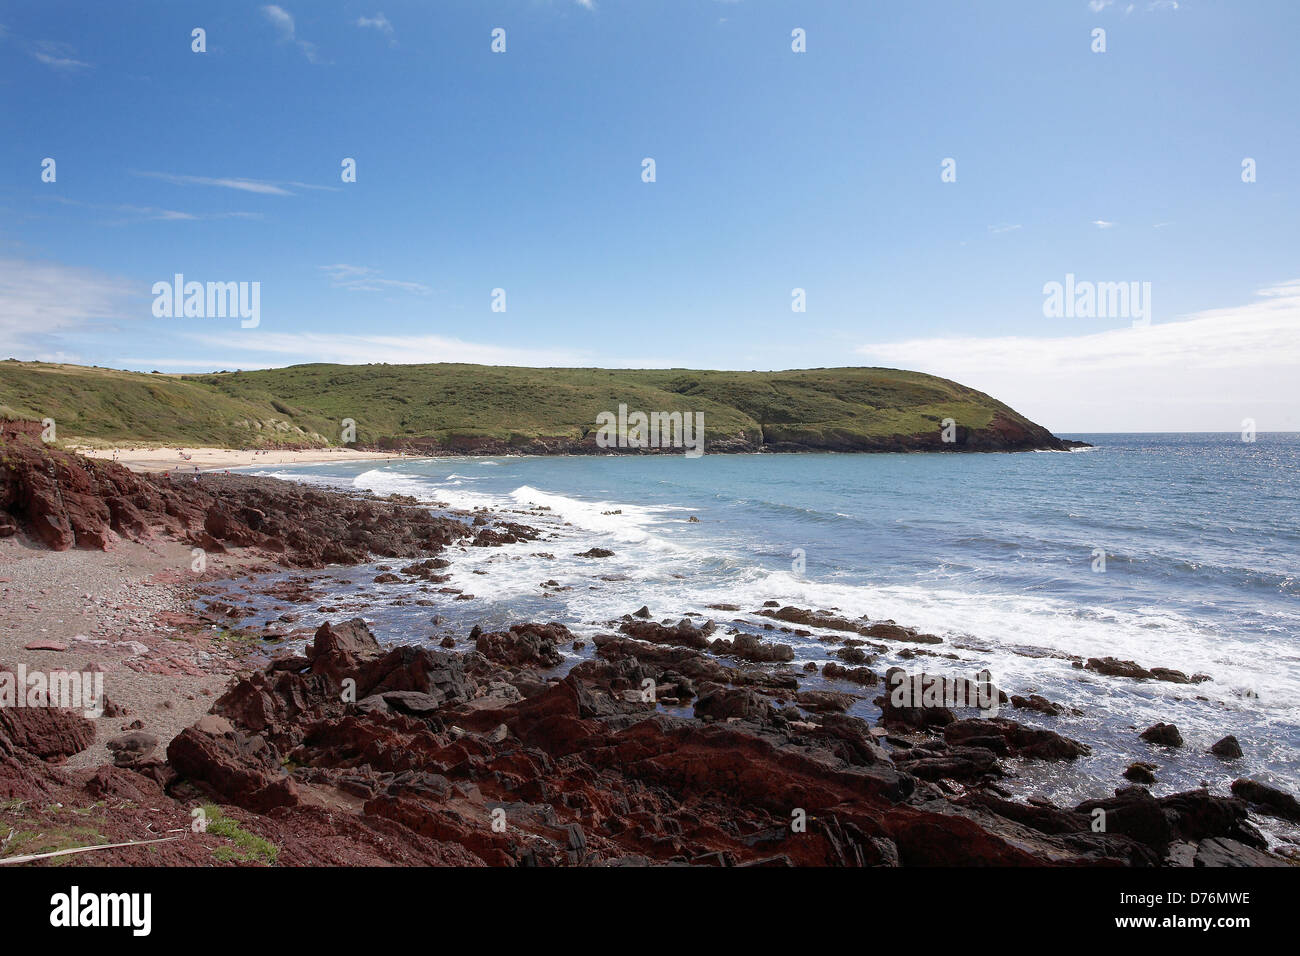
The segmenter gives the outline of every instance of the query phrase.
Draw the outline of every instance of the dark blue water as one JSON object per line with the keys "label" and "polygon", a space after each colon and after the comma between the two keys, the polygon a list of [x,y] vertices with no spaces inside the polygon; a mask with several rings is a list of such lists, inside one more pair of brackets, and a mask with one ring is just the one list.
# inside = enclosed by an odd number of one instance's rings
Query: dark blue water
{"label": "dark blue water", "polygon": [[[405,494],[459,508],[551,509],[516,519],[547,529],[552,540],[454,553],[453,584],[476,597],[437,608],[445,620],[497,623],[541,616],[593,633],[644,603],[660,618],[696,611],[731,621],[706,605],[729,602],[751,612],[767,600],[894,620],[940,635],[959,661],[924,657],[926,670],[968,676],[985,666],[1008,693],[1036,692],[1084,711],[1084,717],[1054,718],[1013,714],[1094,744],[1095,757],[1059,768],[1023,767],[1025,786],[1063,798],[1123,785],[1117,774],[1134,758],[1160,764],[1158,790],[1225,782],[1248,772],[1295,789],[1300,772],[1300,529],[1300,434],[1262,434],[1251,444],[1234,434],[1079,435],[1097,448],[1080,452],[971,455],[811,455],[422,459],[376,467],[360,463],[281,468],[261,473]],[[1073,668],[1068,658],[1110,656],[1214,677],[1195,687],[1107,678]],[[1158,751],[1137,740],[1137,731],[1159,720],[1176,721],[1188,743],[1181,752]],[[1247,758],[1226,766],[1203,751],[1227,732],[1239,736]],[[375,624],[399,633],[429,628],[410,607],[395,607]],[[827,660],[823,644],[795,639],[799,660]],[[617,552],[600,562],[573,557],[595,544]],[[550,579],[571,591],[539,587]]]}

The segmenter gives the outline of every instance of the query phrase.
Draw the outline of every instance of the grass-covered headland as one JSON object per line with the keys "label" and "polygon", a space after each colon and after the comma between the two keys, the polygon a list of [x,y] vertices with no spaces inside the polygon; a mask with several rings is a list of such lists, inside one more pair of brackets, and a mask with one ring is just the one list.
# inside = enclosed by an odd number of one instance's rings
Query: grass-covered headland
{"label": "grass-covered headland", "polygon": [[56,420],[59,440],[97,444],[147,444],[230,447],[319,447],[346,443],[345,420],[353,421],[356,447],[409,449],[430,452],[596,453],[597,416],[624,406],[647,413],[703,413],[707,451],[1023,450],[1066,446],[1049,432],[987,394],[930,374],[881,368],[846,368],[751,372],[656,369],[526,368],[455,364],[395,365],[303,365],[277,369],[177,375],[9,360],[0,362],[0,417]]}

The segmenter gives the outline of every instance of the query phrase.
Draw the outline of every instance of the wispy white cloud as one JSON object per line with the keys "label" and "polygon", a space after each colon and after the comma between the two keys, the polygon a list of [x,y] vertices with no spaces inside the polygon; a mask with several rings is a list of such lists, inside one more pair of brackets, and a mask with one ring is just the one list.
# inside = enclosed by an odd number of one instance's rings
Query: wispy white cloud
{"label": "wispy white cloud", "polygon": [[76,49],[68,43],[44,40],[35,40],[11,33],[4,24],[0,24],[0,40],[12,40],[20,49],[24,49],[32,58],[56,71],[71,74],[77,73],[84,70],[93,69],[93,64],[77,58]]}
{"label": "wispy white cloud", "polygon": [[431,288],[423,283],[382,278],[378,270],[367,267],[344,264],[335,264],[318,267],[328,273],[333,286],[353,291],[377,292],[382,291],[403,291],[419,294],[431,294]]}
{"label": "wispy white cloud", "polygon": [[94,271],[50,262],[0,258],[0,355],[51,361],[67,361],[76,357],[62,349],[62,336],[101,321],[117,319],[126,315],[129,296],[139,291],[124,280],[100,274]]}
{"label": "wispy white cloud", "polygon": [[274,183],[241,178],[208,177],[152,172],[139,172],[137,175],[158,179],[177,185],[200,185],[215,186],[264,195],[277,195],[286,196],[293,195],[290,191]]}
{"label": "wispy white cloud", "polygon": [[266,19],[274,25],[280,33],[282,39],[288,41],[294,39],[295,31],[295,24],[293,18],[288,12],[278,5],[265,5],[261,10]]}
{"label": "wispy white cloud", "polygon": [[996,235],[1019,230],[1023,227],[1019,224],[1001,224],[997,225],[990,225],[988,228],[990,234]]}
{"label": "wispy white cloud", "polygon": [[262,219],[261,213],[237,211],[226,211],[210,213],[193,213],[165,208],[124,204],[101,204],[85,202],[63,196],[51,196],[49,200],[64,205],[79,207],[117,214],[121,217],[113,223],[136,221],[199,221],[229,219]]}
{"label": "wispy white cloud", "polygon": [[356,26],[365,29],[374,29],[388,37],[390,45],[396,45],[394,28],[391,23],[381,11],[373,17],[360,16],[356,22]]}
{"label": "wispy white cloud", "polygon": [[134,175],[158,179],[177,185],[198,185],[218,187],[262,195],[289,196],[295,195],[293,189],[300,189],[334,191],[334,187],[324,186],[288,181],[271,181],[237,177],[210,177],[151,171],[133,171]]}
{"label": "wispy white cloud", "polygon": [[[1145,7],[1146,12],[1170,12],[1180,10],[1179,0],[1150,0]],[[1089,0],[1087,8],[1094,13],[1099,13],[1114,4],[1114,0]],[[1130,3],[1123,9],[1126,16],[1134,12],[1136,4]]]}
{"label": "wispy white cloud", "polygon": [[1115,328],[1069,336],[1041,337],[1020,336],[931,338],[864,345],[856,351],[871,361],[939,374],[990,393],[1051,428],[1064,431],[1235,430],[1244,416],[1257,419],[1260,430],[1300,429],[1300,380],[1293,371],[1300,366],[1300,283],[1299,279],[1259,291],[1256,299],[1246,305],[1200,312],[1175,321],[1138,328]]}
{"label": "wispy white cloud", "polygon": [[67,44],[48,41],[38,41],[31,44],[29,51],[32,57],[43,64],[59,72],[72,73],[92,68],[92,64],[75,58],[75,50]]}
{"label": "wispy white cloud", "polygon": [[[1149,0],[1144,9],[1148,12],[1172,12],[1180,9],[1180,3],[1176,0]],[[1114,0],[1088,0],[1088,9],[1094,13],[1100,13],[1114,5]],[[1132,14],[1136,8],[1135,3],[1129,3],[1122,9],[1125,16]]]}
{"label": "wispy white cloud", "polygon": [[266,19],[275,27],[280,36],[281,41],[296,44],[310,63],[322,63],[315,44],[299,38],[296,32],[296,26],[293,16],[281,6],[272,4],[261,7],[261,11]]}
{"label": "wispy white cloud", "polygon": [[42,63],[54,69],[67,72],[91,68],[90,64],[76,59],[53,56],[39,51],[33,51],[32,56]]}
{"label": "wispy white cloud", "polygon": [[1093,220],[1091,224],[1100,229],[1107,229],[1111,228],[1116,224],[1112,221],[1109,221],[1099,219]]}

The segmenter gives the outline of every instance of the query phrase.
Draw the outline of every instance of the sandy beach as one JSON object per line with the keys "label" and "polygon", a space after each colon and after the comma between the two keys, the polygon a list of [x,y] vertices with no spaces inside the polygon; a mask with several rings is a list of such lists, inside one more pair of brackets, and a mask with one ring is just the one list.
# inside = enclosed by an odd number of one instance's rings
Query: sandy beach
{"label": "sandy beach", "polygon": [[24,663],[29,669],[44,671],[102,671],[106,696],[121,712],[95,720],[96,744],[67,760],[70,767],[96,767],[112,758],[103,743],[135,725],[158,737],[163,747],[182,729],[201,717],[241,665],[241,649],[214,637],[215,630],[192,618],[193,587],[201,581],[241,573],[263,561],[248,554],[213,554],[204,576],[191,572],[192,548],[180,542],[160,539],[144,543],[118,540],[110,551],[85,550],[49,551],[16,537],[0,540],[0,601],[6,609],[0,625],[0,661]]}
{"label": "sandy beach", "polygon": [[242,450],[207,447],[197,448],[148,447],[92,448],[73,446],[72,450],[87,457],[115,461],[136,472],[162,472],[178,469],[185,472],[200,471],[215,471],[253,466],[306,464],[323,462],[354,461],[392,461],[404,457],[393,453],[363,451],[344,448],[326,448],[297,451],[291,450]]}

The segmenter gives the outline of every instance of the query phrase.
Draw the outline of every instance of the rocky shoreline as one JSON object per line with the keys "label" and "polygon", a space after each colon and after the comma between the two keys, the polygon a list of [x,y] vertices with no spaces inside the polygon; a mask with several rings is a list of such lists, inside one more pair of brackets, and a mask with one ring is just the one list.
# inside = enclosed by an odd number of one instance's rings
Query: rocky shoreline
{"label": "rocky shoreline", "polygon": [[[167,838],[167,842],[103,850],[71,859],[92,864],[463,865],[1004,865],[1231,866],[1288,865],[1255,826],[1261,816],[1300,823],[1300,807],[1291,796],[1257,781],[1237,780],[1229,794],[1197,790],[1155,797],[1136,774],[1113,794],[1069,806],[1015,800],[1000,785],[1010,760],[1069,764],[1090,745],[1036,725],[1035,716],[1056,713],[1060,706],[1033,694],[981,688],[1022,720],[945,704],[976,690],[950,678],[927,679],[921,664],[940,639],[891,622],[857,620],[771,602],[752,613],[771,622],[771,633],[749,634],[691,618],[657,620],[642,606],[590,640],[592,653],[565,671],[562,651],[588,642],[561,624],[527,621],[445,637],[440,645],[381,645],[362,618],[344,613],[311,630],[297,630],[290,610],[282,627],[243,634],[251,651],[203,715],[164,740],[146,714],[110,713],[112,764],[76,769],[60,763],[87,751],[97,736],[93,721],[72,710],[0,708],[0,822],[17,835],[56,832],[77,846]],[[348,495],[266,479],[206,475],[199,481],[144,477],[13,437],[5,442],[0,494],[0,530],[35,547],[117,549],[131,542],[177,541],[204,554],[245,556],[249,566],[307,569],[392,558],[390,574],[436,591],[450,545],[488,548],[537,538],[536,529],[498,515],[438,515],[408,499]],[[779,633],[836,635],[820,676],[854,692],[810,688]],[[1103,658],[1076,663],[1110,679],[1196,683],[1204,676]],[[240,611],[211,602],[191,621],[195,641],[218,620],[236,626]],[[307,583],[288,580],[275,596],[287,606],[320,600]],[[904,649],[913,666],[876,673],[873,658],[886,647]],[[845,713],[855,695],[869,695],[881,712],[874,723]],[[891,690],[907,683],[934,690],[934,697],[899,705]],[[31,851],[38,841],[10,837],[0,856]],[[1177,729],[1162,723],[1145,732],[1169,746]],[[208,575],[175,584],[202,597]]]}

